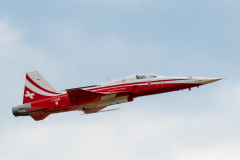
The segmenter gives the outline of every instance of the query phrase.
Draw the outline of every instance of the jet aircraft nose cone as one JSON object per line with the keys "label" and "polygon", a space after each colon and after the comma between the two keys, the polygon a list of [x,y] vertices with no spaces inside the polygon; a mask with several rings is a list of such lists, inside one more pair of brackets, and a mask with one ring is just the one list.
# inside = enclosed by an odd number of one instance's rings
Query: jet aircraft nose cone
{"label": "jet aircraft nose cone", "polygon": [[217,81],[223,79],[221,78],[203,78],[202,81],[203,79],[203,84],[206,84]]}

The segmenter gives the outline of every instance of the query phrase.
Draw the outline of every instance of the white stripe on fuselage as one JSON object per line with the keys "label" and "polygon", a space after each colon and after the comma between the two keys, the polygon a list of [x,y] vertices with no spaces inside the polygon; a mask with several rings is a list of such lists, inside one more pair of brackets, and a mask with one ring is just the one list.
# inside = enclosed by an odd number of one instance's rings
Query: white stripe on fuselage
{"label": "white stripe on fuselage", "polygon": [[[127,82],[123,83],[116,83],[108,82],[110,83],[101,84],[104,86],[92,88],[85,89],[87,90],[96,91],[106,89],[111,89],[121,87],[126,87],[136,85],[141,86],[145,85],[149,85],[148,83],[149,80],[151,83],[150,85],[163,84],[180,83],[184,84],[185,83],[189,83],[187,84],[192,83],[197,83],[201,84],[201,82],[199,82],[195,81],[199,79],[188,79],[182,80],[175,78],[177,79],[159,79],[153,78],[155,79],[145,79],[141,81],[138,80],[134,81]],[[154,81],[156,82],[153,82]]]}

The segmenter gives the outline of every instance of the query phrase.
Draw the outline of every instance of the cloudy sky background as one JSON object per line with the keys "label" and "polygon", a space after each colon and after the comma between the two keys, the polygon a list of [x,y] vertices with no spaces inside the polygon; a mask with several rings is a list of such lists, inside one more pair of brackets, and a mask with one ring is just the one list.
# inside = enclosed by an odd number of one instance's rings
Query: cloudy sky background
{"label": "cloudy sky background", "polygon": [[[200,160],[204,159],[219,160],[231,159],[236,160],[240,158],[240,104],[239,100],[240,92],[240,2],[236,0],[223,1],[219,0],[206,1],[172,0],[67,0],[43,0],[39,1],[1,0],[0,5],[0,77],[1,86],[0,99],[1,105],[0,128],[0,158],[6,160],[43,160],[63,160],[67,159],[102,160],[144,160],[148,159],[155,160]],[[193,88],[191,92],[183,91],[137,98],[134,102],[118,105],[121,109],[117,111],[80,116],[81,111],[51,115],[43,121],[36,122],[30,117],[14,117],[10,108],[22,103],[23,91],[26,72],[37,70],[58,90],[69,88],[103,83],[107,81],[106,76],[116,79],[135,74],[150,73],[165,76],[227,77],[223,80],[197,88]]]}

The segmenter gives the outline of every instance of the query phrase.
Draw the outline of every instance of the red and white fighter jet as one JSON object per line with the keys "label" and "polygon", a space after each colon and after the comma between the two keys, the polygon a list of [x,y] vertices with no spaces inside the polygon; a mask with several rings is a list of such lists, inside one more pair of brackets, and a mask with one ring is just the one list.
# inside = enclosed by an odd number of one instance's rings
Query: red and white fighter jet
{"label": "red and white fighter jet", "polygon": [[183,77],[166,77],[158,76],[153,74],[147,75],[134,75],[120,79],[116,80],[112,80],[108,77],[109,82],[103,84],[97,85],[88,86],[63,90],[67,93],[62,93],[57,91],[38,71],[34,71],[26,73],[25,90],[24,88],[23,104],[12,108],[13,115],[18,116],[31,116],[35,121],[42,120],[51,114],[77,110],[81,110],[86,114],[108,111],[116,109],[105,110],[101,110],[110,105],[118,104],[133,101],[133,99],[139,97],[149,95],[162,93],[180,90],[187,89],[191,90],[192,87],[197,87],[209,83],[223,79],[221,78],[205,78]]}

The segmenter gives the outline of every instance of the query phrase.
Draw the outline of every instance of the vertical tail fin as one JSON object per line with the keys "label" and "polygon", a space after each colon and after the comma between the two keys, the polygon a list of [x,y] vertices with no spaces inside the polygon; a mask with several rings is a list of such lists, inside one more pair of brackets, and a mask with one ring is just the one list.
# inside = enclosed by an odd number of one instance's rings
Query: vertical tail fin
{"label": "vertical tail fin", "polygon": [[23,104],[25,103],[29,103],[35,101],[47,98],[54,96],[57,96],[61,94],[61,93],[56,90],[41,74],[37,71],[34,71],[26,73],[25,87],[24,91],[23,100]]}

